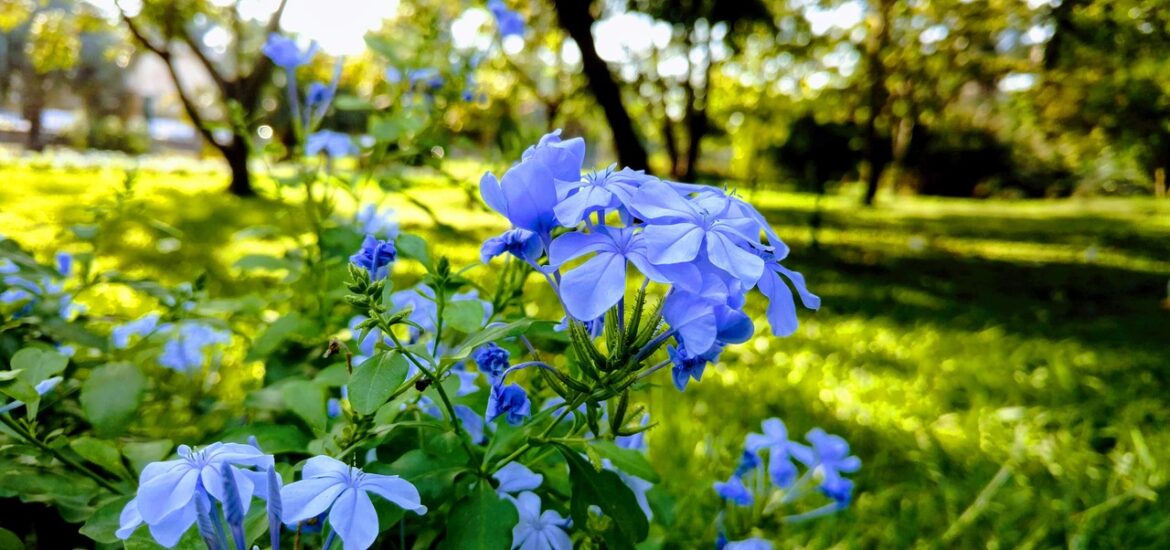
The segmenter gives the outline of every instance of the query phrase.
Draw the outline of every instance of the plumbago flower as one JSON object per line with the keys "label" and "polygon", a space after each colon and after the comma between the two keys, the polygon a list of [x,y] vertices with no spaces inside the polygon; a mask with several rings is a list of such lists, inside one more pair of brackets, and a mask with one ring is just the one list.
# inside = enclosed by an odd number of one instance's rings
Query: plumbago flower
{"label": "plumbago flower", "polygon": [[196,321],[187,321],[179,324],[169,340],[164,344],[163,351],[159,358],[159,363],[165,367],[182,372],[192,372],[201,368],[207,363],[209,350],[215,345],[231,343],[231,334],[226,331],[216,329],[209,325]]}
{"label": "plumbago flower", "polygon": [[201,512],[198,500],[210,498],[225,505],[225,510],[232,509],[230,521],[238,518],[242,527],[242,519],[254,495],[268,501],[269,471],[273,466],[273,457],[252,446],[232,443],[216,443],[197,450],[183,444],[178,450],[179,459],[148,464],[141,473],[137,493],[122,511],[117,536],[123,540],[127,540],[140,525],[146,524],[153,538],[164,546],[173,547],[201,516],[206,517],[206,508]]}
{"label": "plumbago flower", "polygon": [[378,516],[369,494],[375,494],[406,510],[422,515],[428,511],[421,503],[419,493],[412,484],[398,477],[368,473],[327,456],[309,458],[302,471],[302,480],[285,486],[280,492],[282,507],[281,520],[286,524],[294,525],[328,512],[329,524],[347,549],[366,549],[373,544],[379,532]]}
{"label": "plumbago flower", "polygon": [[681,392],[691,380],[700,381],[705,365],[716,360],[725,346],[747,341],[756,330],[743,308],[755,288],[769,301],[767,318],[775,335],[790,335],[797,327],[794,293],[811,309],[819,308],[820,298],[807,290],[803,276],[781,264],[789,251],[757,209],[735,195],[714,187],[664,181],[639,171],[611,167],[601,172],[581,174],[585,145],[580,139],[562,140],[559,131],[548,134],[499,179],[487,172],[479,186],[485,203],[511,221],[512,228],[484,242],[480,257],[484,262],[506,253],[541,271],[553,285],[570,319],[599,327],[606,313],[615,310],[620,320],[631,300],[626,292],[631,278],[642,278],[642,289],[663,289],[661,316],[666,328],[634,353],[637,358],[646,358],[671,339],[676,343],[667,349],[675,385]]}
{"label": "plumbago flower", "polygon": [[525,22],[520,14],[508,8],[502,0],[490,0],[487,5],[488,9],[492,14],[496,21],[498,31],[502,37],[515,36],[522,36],[525,31]]}
{"label": "plumbago flower", "polygon": [[522,492],[514,500],[519,516],[519,522],[513,529],[513,549],[530,550],[571,550],[573,546],[571,539],[565,530],[569,525],[569,521],[554,510],[542,510],[540,497],[532,492]]}
{"label": "plumbago flower", "polygon": [[[794,505],[814,492],[820,492],[829,499],[829,503],[800,513],[784,516],[782,520],[789,523],[803,521],[834,513],[847,507],[851,500],[854,484],[842,475],[859,471],[861,460],[849,454],[849,446],[842,437],[826,434],[821,428],[814,428],[806,436],[812,448],[789,440],[787,428],[779,418],[764,420],[762,433],[750,433],[745,440],[745,449],[731,477],[726,481],[714,483],[713,488],[720,498],[738,508],[749,508],[750,518],[740,514],[719,516],[719,537],[716,543],[716,548],[771,548],[770,543],[762,539],[748,539],[728,544],[723,529],[732,518],[742,520],[741,525],[749,528],[764,520],[757,507],[751,507],[759,499],[767,503],[763,512],[766,516],[775,505]],[[767,476],[760,470],[764,451],[768,456]],[[808,468],[802,475],[795,463],[804,464]]]}

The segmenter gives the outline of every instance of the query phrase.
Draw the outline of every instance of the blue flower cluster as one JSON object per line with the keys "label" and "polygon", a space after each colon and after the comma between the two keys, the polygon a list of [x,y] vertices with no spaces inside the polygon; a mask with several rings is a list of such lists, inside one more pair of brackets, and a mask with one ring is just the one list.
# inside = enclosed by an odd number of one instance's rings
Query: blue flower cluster
{"label": "blue flower cluster", "polygon": [[70,253],[60,252],[54,255],[55,273],[48,275],[41,273],[34,275],[23,274],[19,265],[7,258],[0,258],[0,281],[3,285],[0,295],[0,305],[11,305],[17,309],[11,313],[14,318],[30,315],[39,304],[46,304],[46,307],[55,308],[56,315],[67,321],[72,321],[86,311],[86,307],[75,302],[72,294],[65,291],[65,283],[73,274],[74,258]]}
{"label": "blue flower cluster", "polygon": [[[404,509],[422,515],[427,511],[416,488],[410,483],[396,476],[368,473],[327,456],[317,456],[307,460],[302,470],[302,480],[285,486],[275,470],[273,456],[262,452],[257,446],[232,443],[214,443],[202,449],[180,446],[177,459],[149,464],[143,469],[135,497],[128,502],[121,513],[117,537],[126,541],[141,525],[146,524],[155,542],[170,548],[195,524],[209,548],[244,548],[247,544],[244,522],[254,497],[264,501],[269,521],[271,548],[279,548],[281,525],[293,526],[320,517],[327,517],[332,531],[324,546],[329,549],[334,537],[340,537],[345,548],[370,548],[380,531],[378,517],[370,495],[376,495]],[[229,544],[228,532],[236,543]],[[219,503],[222,514],[214,507]]]}
{"label": "blue flower cluster", "polygon": [[817,309],[821,299],[807,290],[803,276],[781,265],[789,251],[758,210],[734,194],[714,187],[665,181],[639,171],[610,169],[582,174],[586,143],[580,138],[563,140],[558,130],[546,135],[499,178],[487,172],[479,184],[484,203],[508,219],[513,227],[483,243],[480,254],[483,262],[507,253],[547,276],[569,316],[582,322],[595,322],[613,307],[622,308],[631,271],[641,275],[643,289],[655,282],[665,288],[662,315],[670,330],[665,334],[679,343],[669,350],[676,386],[682,391],[690,379],[699,380],[706,364],[716,360],[725,345],[747,341],[755,330],[751,319],[742,311],[750,291],[757,290],[768,300],[767,317],[774,335],[790,335],[797,327],[794,291],[806,308]]}
{"label": "blue flower cluster", "polygon": [[219,329],[203,321],[187,320],[175,323],[163,323],[158,313],[150,312],[137,319],[112,327],[111,335],[112,347],[116,349],[127,349],[147,338],[157,334],[167,338],[163,346],[163,350],[158,359],[160,365],[181,372],[196,372],[206,366],[217,346],[231,344],[232,336],[229,331]]}
{"label": "blue flower cluster", "polygon": [[[806,434],[807,445],[789,440],[787,427],[779,418],[772,418],[762,422],[762,433],[751,433],[746,438],[744,451],[734,472],[726,481],[714,483],[714,490],[721,499],[738,507],[749,507],[759,501],[791,504],[817,491],[829,498],[829,503],[810,511],[785,517],[784,521],[795,522],[826,515],[845,508],[851,503],[854,483],[843,475],[857,472],[861,466],[860,458],[850,455],[849,445],[843,438],[825,433],[821,428],[815,428]],[[797,463],[805,465],[805,473],[800,473]],[[772,492],[779,492],[778,500],[771,497]]]}

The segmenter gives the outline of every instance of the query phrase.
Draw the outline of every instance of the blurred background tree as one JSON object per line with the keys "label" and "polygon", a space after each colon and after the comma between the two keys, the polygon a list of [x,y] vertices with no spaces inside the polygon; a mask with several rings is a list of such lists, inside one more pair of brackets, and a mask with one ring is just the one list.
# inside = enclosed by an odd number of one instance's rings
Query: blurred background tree
{"label": "blurred background tree", "polygon": [[[520,0],[499,4],[520,14],[524,28],[501,31],[488,4],[401,0],[382,26],[371,25],[368,53],[348,53],[340,84],[339,108],[326,125],[353,134],[390,133],[388,109],[411,109],[417,127],[392,130],[420,147],[409,155],[399,147],[363,158],[367,166],[401,158],[409,166],[455,155],[508,159],[542,132],[559,127],[613,150],[618,163],[685,180],[730,181],[746,187],[789,186],[824,193],[846,191],[870,205],[880,191],[964,197],[1006,196],[1065,196],[1075,193],[1164,193],[1170,146],[1170,94],[1163,78],[1170,62],[1170,22],[1155,0],[1033,0],[1022,2],[871,0],[753,0],[746,2],[627,0]],[[0,91],[30,125],[19,138],[34,150],[53,140],[41,136],[45,109],[79,104],[87,125],[70,144],[136,151],[147,149],[129,137],[137,113],[131,75],[147,57],[165,60],[182,113],[201,140],[227,160],[233,193],[250,194],[249,145],[292,143],[271,65],[258,51],[268,31],[281,29],[281,1],[257,2],[271,11],[258,15],[229,0],[146,1],[111,12],[112,0],[3,0]],[[301,75],[329,81],[336,52],[327,52]],[[435,71],[437,85],[416,96],[419,71]],[[305,27],[302,45],[328,29]],[[114,127],[124,128],[122,139],[104,137]],[[165,98],[147,97],[143,113]]]}

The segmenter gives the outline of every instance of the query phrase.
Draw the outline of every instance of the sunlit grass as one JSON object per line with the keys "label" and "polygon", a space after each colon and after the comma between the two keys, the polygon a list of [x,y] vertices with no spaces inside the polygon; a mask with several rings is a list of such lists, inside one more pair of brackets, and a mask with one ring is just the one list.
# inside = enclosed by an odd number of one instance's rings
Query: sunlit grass
{"label": "sunlit grass", "polygon": [[[769,416],[782,416],[797,436],[817,425],[846,437],[864,462],[855,505],[838,517],[769,533],[798,547],[1149,547],[1170,536],[1167,499],[1153,499],[1170,477],[1164,450],[1170,447],[1168,312],[1161,307],[1170,277],[1170,205],[1146,199],[1077,199],[1065,201],[993,202],[891,197],[877,209],[862,209],[849,198],[762,191],[750,195],[794,248],[790,262],[825,300],[821,311],[803,313],[801,330],[789,339],[767,337],[761,299],[748,304],[760,330],[752,341],[729,350],[701,381],[679,395],[667,381],[643,394],[661,425],[649,434],[652,458],[663,476],[670,529],[657,533],[684,547],[709,547],[718,505],[709,484],[731,472],[744,435]],[[223,195],[224,178],[202,174],[142,173],[124,231],[104,242],[104,266],[177,283],[207,271],[213,293],[240,294],[272,281],[231,267],[247,253],[282,254],[304,240],[309,230],[292,189],[283,200],[239,200]],[[123,176],[114,169],[94,172],[1,168],[0,232],[45,257],[72,243],[68,226],[93,222],[89,206],[112,197]],[[467,190],[423,178],[406,192],[458,233],[436,230],[431,215],[399,193],[385,195],[384,204],[397,210],[403,229],[423,233],[435,250],[461,265],[477,262],[479,241],[503,227],[502,220],[477,205]],[[105,290],[110,295],[90,298],[120,312],[137,308],[124,290]],[[548,292],[530,307],[541,317],[557,316]],[[481,169],[467,162],[455,170],[472,187]],[[351,215],[356,204],[338,192],[338,215]],[[470,272],[476,280],[491,281],[491,266]],[[820,204],[822,223],[815,231],[807,225]]]}

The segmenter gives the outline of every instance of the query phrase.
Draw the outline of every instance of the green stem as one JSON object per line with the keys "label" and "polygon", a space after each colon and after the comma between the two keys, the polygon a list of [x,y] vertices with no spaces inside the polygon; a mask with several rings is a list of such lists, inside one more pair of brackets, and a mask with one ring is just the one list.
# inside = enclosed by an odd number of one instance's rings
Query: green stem
{"label": "green stem", "polygon": [[401,343],[390,327],[385,327],[384,333],[388,335],[396,346],[396,350],[403,355],[430,379],[440,397],[450,423],[469,458],[475,455],[464,434],[462,427],[454,411],[453,406],[446,391],[435,373],[429,370],[409,351]]}
{"label": "green stem", "polygon": [[56,459],[86,475],[92,479],[104,488],[118,494],[122,494],[121,490],[103,477],[86,466],[66,456],[57,449],[49,446],[37,438],[28,430],[21,426],[7,414],[0,414],[0,421],[30,443],[40,449],[53,455]]}

